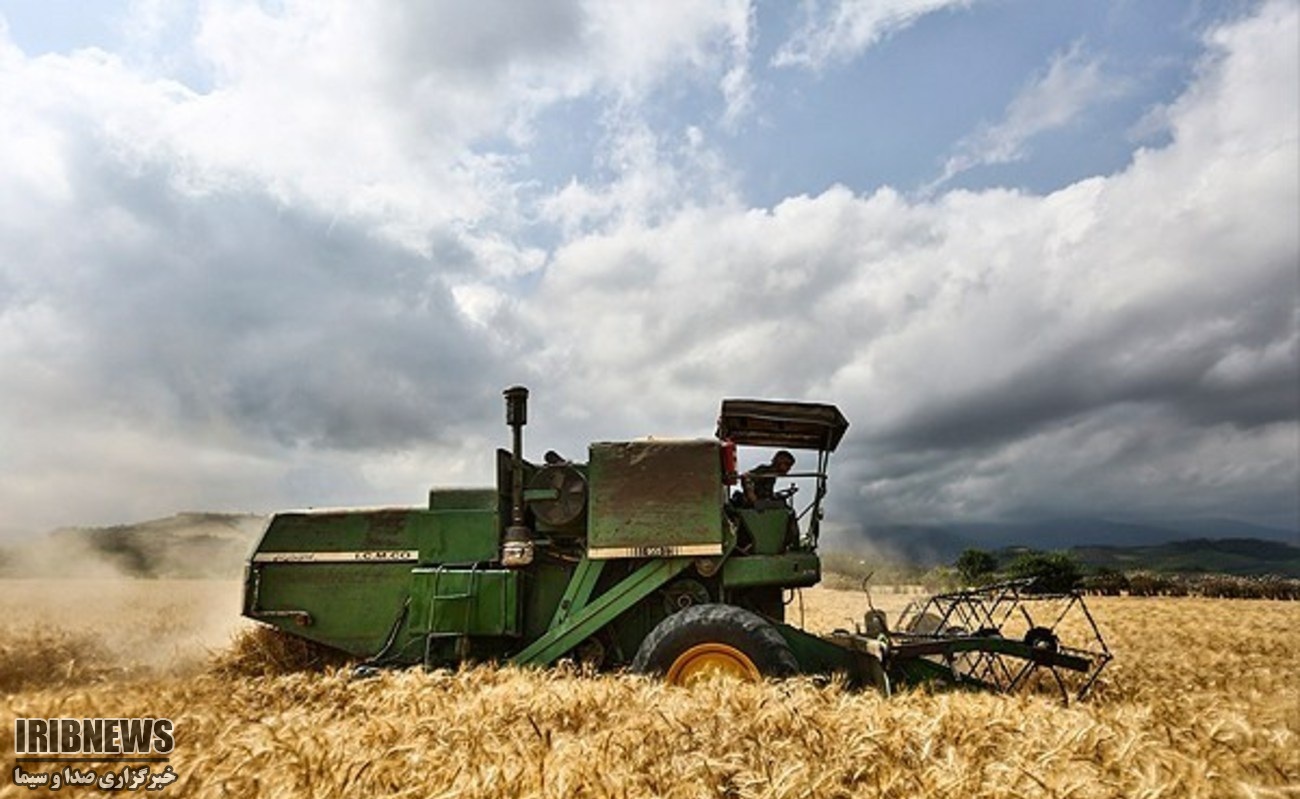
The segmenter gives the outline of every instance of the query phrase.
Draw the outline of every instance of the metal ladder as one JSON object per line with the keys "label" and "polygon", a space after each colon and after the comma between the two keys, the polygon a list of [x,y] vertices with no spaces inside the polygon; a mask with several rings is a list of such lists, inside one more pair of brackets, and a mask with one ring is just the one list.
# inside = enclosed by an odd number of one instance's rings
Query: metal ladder
{"label": "metal ladder", "polygon": [[[469,629],[478,596],[479,567],[476,562],[469,569],[468,587],[464,591],[444,594],[440,592],[440,584],[444,574],[450,571],[446,565],[440,565],[432,570],[433,574],[432,586],[429,598],[429,630],[426,634],[424,658],[425,667],[429,666],[434,642],[455,637],[456,656],[462,660],[468,657],[470,640]],[[453,602],[462,602],[463,611],[458,628],[450,623],[444,625],[437,622],[448,621],[450,615],[447,611]],[[446,626],[453,629],[434,631],[434,628]]]}

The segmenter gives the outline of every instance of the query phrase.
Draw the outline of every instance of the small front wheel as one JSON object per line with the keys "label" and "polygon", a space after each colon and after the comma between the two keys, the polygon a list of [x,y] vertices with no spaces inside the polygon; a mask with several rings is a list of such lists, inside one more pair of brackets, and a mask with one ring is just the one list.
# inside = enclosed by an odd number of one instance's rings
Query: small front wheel
{"label": "small front wheel", "polygon": [[632,669],[638,673],[663,675],[671,685],[689,685],[716,673],[747,681],[758,681],[765,677],[780,678],[798,674],[799,666],[786,641],[769,622],[752,612],[732,605],[703,604],[692,606],[669,616],[657,625],[643,641],[632,664]]}

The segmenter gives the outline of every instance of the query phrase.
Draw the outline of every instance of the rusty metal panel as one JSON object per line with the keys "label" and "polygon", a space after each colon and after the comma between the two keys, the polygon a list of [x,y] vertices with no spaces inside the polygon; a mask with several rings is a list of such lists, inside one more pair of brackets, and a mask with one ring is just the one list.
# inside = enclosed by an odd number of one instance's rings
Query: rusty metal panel
{"label": "rusty metal panel", "polygon": [[721,439],[729,439],[740,445],[779,447],[834,451],[850,424],[834,405],[814,403],[760,400],[725,399],[722,404],[716,436]]}
{"label": "rusty metal panel", "polygon": [[723,534],[722,501],[724,492],[719,441],[711,439],[694,440],[651,440],[592,443],[588,475],[590,493],[588,529],[588,555],[593,558],[713,556],[722,553]]}

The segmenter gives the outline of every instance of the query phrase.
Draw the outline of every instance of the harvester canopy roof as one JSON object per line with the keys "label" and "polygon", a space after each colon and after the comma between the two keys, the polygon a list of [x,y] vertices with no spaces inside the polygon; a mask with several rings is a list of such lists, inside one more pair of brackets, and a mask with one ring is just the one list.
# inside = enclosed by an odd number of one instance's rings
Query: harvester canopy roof
{"label": "harvester canopy roof", "polygon": [[722,402],[716,435],[719,439],[730,440],[739,445],[834,451],[850,423],[834,405],[799,402],[739,399],[727,399]]}

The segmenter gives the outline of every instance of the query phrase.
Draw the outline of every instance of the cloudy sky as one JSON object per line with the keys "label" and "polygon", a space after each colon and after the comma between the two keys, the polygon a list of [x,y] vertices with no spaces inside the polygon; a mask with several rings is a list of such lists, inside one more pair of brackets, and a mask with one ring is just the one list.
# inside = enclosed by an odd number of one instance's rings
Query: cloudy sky
{"label": "cloudy sky", "polygon": [[516,382],[533,389],[527,447],[583,455],[588,440],[709,433],[724,395],[836,402],[853,424],[834,462],[832,515],[859,525],[1099,516],[1123,520],[1222,517],[1300,527],[1298,419],[1300,35],[1295,1],[864,0],[601,3],[234,0],[104,2],[0,0],[0,538],[66,525],[124,522],[190,509],[267,511],[282,507],[420,503],[429,484],[486,484],[495,447],[507,444],[500,390]]}

